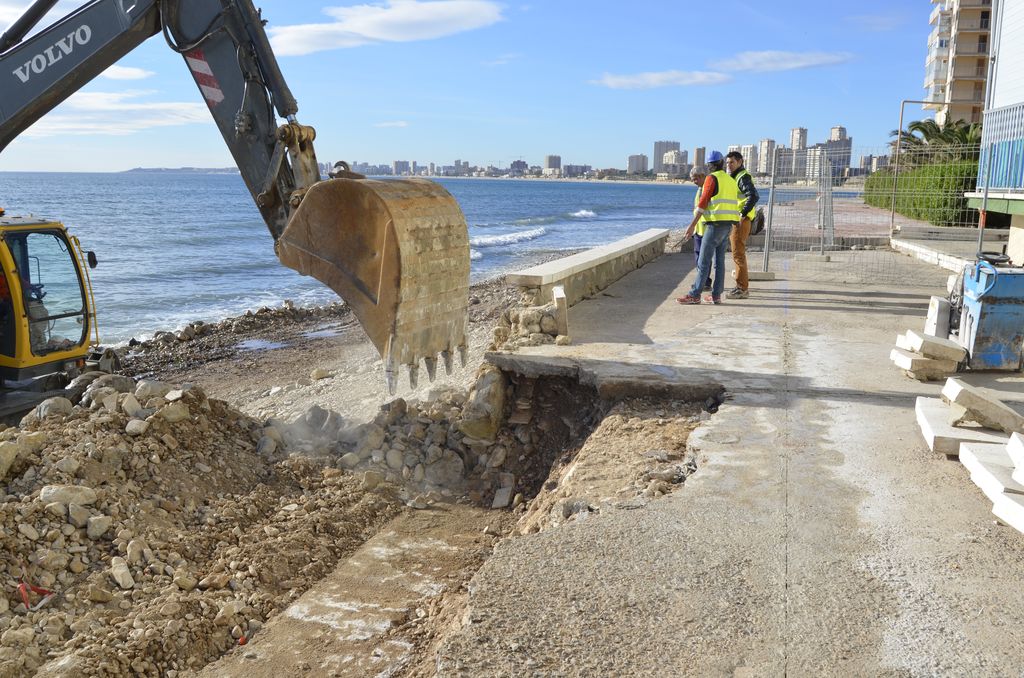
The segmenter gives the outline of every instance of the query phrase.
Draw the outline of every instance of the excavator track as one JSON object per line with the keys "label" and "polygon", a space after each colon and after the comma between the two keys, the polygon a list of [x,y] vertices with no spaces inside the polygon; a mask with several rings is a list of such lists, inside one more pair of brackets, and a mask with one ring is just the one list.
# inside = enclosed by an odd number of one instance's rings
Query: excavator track
{"label": "excavator track", "polygon": [[469,271],[469,240],[465,218],[455,199],[438,183],[421,179],[387,180],[338,178],[322,181],[309,187],[276,244],[278,258],[286,265],[327,285],[346,300],[383,359],[389,391],[395,394],[401,365],[408,367],[410,386],[416,388],[421,358],[430,377],[433,381],[439,357],[450,372],[455,352],[465,364]]}

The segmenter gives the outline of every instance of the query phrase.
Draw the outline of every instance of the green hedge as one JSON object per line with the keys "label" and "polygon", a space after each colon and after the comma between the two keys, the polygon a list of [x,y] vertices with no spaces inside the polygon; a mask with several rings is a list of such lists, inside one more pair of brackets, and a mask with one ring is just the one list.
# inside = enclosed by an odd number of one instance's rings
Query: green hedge
{"label": "green hedge", "polygon": [[[976,210],[970,209],[964,193],[975,190],[978,167],[977,161],[961,161],[926,165],[910,170],[901,171],[897,187],[895,211],[904,216],[940,226],[972,226],[977,224],[978,214]],[[864,199],[867,204],[887,210],[892,210],[893,174],[890,168],[870,175],[865,182]]]}

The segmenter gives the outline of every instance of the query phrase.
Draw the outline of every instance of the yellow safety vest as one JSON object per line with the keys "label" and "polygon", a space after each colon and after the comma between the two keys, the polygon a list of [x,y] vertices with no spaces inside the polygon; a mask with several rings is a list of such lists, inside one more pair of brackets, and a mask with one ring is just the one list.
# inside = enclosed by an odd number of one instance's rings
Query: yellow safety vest
{"label": "yellow safety vest", "polygon": [[709,224],[722,222],[735,224],[740,221],[739,202],[739,191],[737,183],[727,172],[720,170],[713,173],[718,185],[717,194],[711,198],[708,208],[704,213],[704,220]]}
{"label": "yellow safety vest", "polygon": [[[706,222],[703,214],[698,221],[695,227],[695,234],[702,237],[706,230]],[[694,214],[697,214],[698,205],[701,198],[703,186],[698,186],[694,199]]]}
{"label": "yellow safety vest", "polygon": [[[749,197],[741,192],[738,203],[739,210],[742,211],[743,205]],[[738,186],[739,179],[744,176],[749,176],[749,172],[744,168],[737,173],[735,180]],[[755,217],[756,208],[752,208],[745,216],[751,220]]]}

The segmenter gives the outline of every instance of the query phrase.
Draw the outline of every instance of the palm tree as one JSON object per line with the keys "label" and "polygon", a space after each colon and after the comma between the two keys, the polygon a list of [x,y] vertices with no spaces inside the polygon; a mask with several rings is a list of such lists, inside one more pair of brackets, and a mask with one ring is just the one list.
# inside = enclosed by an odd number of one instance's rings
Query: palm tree
{"label": "palm tree", "polygon": [[966,160],[976,160],[979,156],[982,128],[981,123],[968,123],[964,120],[946,121],[941,127],[933,118],[909,123],[906,130],[893,130],[889,135],[895,139],[891,142],[894,151],[899,147],[901,155],[905,154],[904,165],[926,164],[930,162],[942,162]]}

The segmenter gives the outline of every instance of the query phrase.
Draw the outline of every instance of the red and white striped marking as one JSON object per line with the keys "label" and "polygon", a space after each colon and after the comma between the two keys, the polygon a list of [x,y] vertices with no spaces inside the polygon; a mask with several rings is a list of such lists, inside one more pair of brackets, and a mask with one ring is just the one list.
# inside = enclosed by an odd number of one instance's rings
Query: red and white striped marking
{"label": "red and white striped marking", "polygon": [[210,106],[215,106],[224,100],[224,95],[201,49],[196,49],[185,54],[186,61],[200,90]]}

